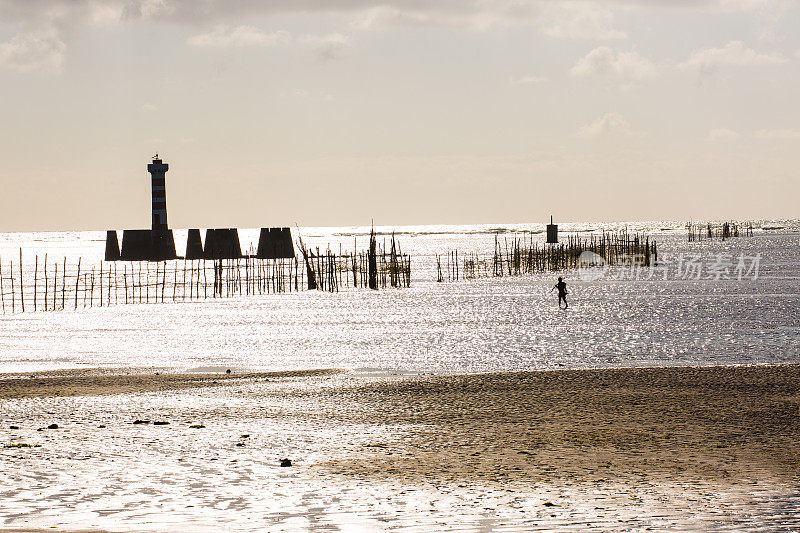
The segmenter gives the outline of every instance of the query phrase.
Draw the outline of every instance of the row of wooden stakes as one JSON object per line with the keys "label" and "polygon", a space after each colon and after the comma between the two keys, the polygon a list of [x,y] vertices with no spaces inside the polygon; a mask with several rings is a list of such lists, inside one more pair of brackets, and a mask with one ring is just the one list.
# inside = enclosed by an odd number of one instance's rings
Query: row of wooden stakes
{"label": "row of wooden stakes", "polygon": [[261,259],[252,254],[238,259],[148,261],[126,262],[118,261],[100,262],[99,266],[85,267],[79,257],[75,266],[67,264],[66,258],[59,262],[49,261],[46,253],[41,262],[37,254],[33,260],[32,271],[23,268],[23,253],[21,248],[18,261],[11,260],[5,265],[0,257],[0,312],[5,313],[48,311],[138,303],[162,303],[310,290],[339,291],[340,287],[368,288],[411,287],[411,257],[402,253],[393,235],[389,250],[377,245],[373,234],[368,251],[333,254],[329,247],[326,252],[310,252],[303,247],[303,265],[300,258]]}
{"label": "row of wooden stakes", "polygon": [[562,271],[581,267],[581,257],[584,252],[591,252],[610,265],[634,262],[643,266],[650,266],[657,261],[658,253],[656,241],[644,235],[622,231],[617,233],[603,233],[582,238],[577,235],[566,236],[566,242],[555,244],[542,243],[534,239],[532,234],[528,236],[515,236],[502,242],[495,236],[494,250],[492,255],[469,252],[449,251],[443,255],[436,255],[437,282],[493,276],[497,277],[519,275],[528,273]]}
{"label": "row of wooden stakes", "polygon": [[693,224],[689,222],[686,227],[687,229],[689,242],[697,242],[704,239],[711,240],[715,239],[724,241],[731,238],[740,236],[749,237],[753,237],[753,227],[751,222],[741,225],[736,222],[724,222],[720,224],[714,224],[710,223],[702,224]]}
{"label": "row of wooden stakes", "polygon": [[343,252],[340,244],[339,255],[332,252],[330,248],[322,252],[318,248],[314,251],[309,250],[300,238],[299,245],[306,270],[307,287],[309,290],[318,289],[337,293],[340,287],[367,288],[375,290],[388,287],[399,288],[411,287],[411,257],[403,253],[393,233],[388,249],[385,239],[379,246],[374,230],[371,230],[369,248],[363,252],[357,252],[357,244],[354,240],[354,253]]}
{"label": "row of wooden stakes", "polygon": [[229,260],[181,260],[154,262],[100,262],[99,266],[84,267],[80,257],[74,266],[68,266],[66,258],[59,262],[49,262],[46,253],[41,264],[37,255],[32,270],[26,279],[20,251],[19,262],[9,261],[6,268],[0,259],[0,307],[2,313],[48,311],[138,303],[158,303],[297,291],[304,286],[304,274],[297,259],[282,259],[268,260],[249,257]]}

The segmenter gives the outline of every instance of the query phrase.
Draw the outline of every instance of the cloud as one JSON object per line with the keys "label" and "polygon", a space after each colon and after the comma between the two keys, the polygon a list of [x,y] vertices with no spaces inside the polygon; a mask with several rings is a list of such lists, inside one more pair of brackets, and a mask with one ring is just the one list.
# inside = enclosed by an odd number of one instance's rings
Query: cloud
{"label": "cloud", "polygon": [[[481,31],[485,31],[492,28],[525,25],[532,25],[527,13],[522,18],[514,20],[505,9],[498,9],[490,5],[478,6],[466,2],[461,7],[450,5],[446,2],[432,2],[427,5],[423,4],[401,6],[388,4],[377,4],[354,11],[351,15],[351,27],[358,30],[374,30],[387,27],[444,27],[465,28]],[[517,7],[528,11],[523,3]]]}
{"label": "cloud", "polygon": [[52,29],[37,32],[21,33],[7,41],[0,44],[0,66],[22,72],[59,73],[62,68],[66,45],[59,38],[56,32]]}
{"label": "cloud", "polygon": [[[206,32],[190,37],[190,45],[201,47],[240,46],[268,46],[285,42],[287,34],[280,32],[268,33],[248,25],[236,25],[248,20],[284,14],[313,15],[346,17],[357,29],[374,29],[390,25],[456,27],[482,31],[495,28],[514,27],[532,28],[543,35],[560,39],[614,40],[627,38],[627,34],[614,25],[617,12],[650,12],[657,9],[676,9],[706,13],[741,12],[774,19],[776,13],[783,13],[789,0],[610,0],[604,2],[590,2],[582,0],[440,0],[433,2],[418,0],[30,0],[0,0],[0,21],[26,29],[51,28],[55,31],[50,64],[60,65],[58,58],[66,45],[86,27],[110,27],[116,24],[139,21],[152,21],[191,28],[206,28]],[[714,57],[714,49],[696,51],[686,62],[687,66],[698,64],[710,69],[724,58]],[[319,47],[318,57],[327,60],[340,54],[347,44],[333,41]],[[753,53],[756,61],[780,61],[780,56]],[[737,50],[722,49],[728,54]]]}
{"label": "cloud", "polygon": [[754,137],[758,139],[781,141],[795,141],[800,140],[800,129],[763,129],[755,132]]}
{"label": "cloud", "polygon": [[[166,0],[135,0],[124,3],[123,13],[128,17],[139,17],[145,19],[149,19],[169,14],[175,10],[175,5],[182,3]],[[119,2],[108,2],[113,3],[119,4]]]}
{"label": "cloud", "polygon": [[352,14],[350,25],[353,29],[362,30],[372,30],[380,27],[395,26],[429,26],[438,25],[447,26],[470,25],[469,21],[453,13],[422,8],[418,9],[401,9],[388,4],[382,5],[369,6]]}
{"label": "cloud", "polygon": [[[440,0],[436,2],[408,1],[399,0],[383,2],[372,0],[339,0],[339,10],[352,9],[352,27],[363,30],[389,26],[432,26],[459,27],[482,31],[500,27],[536,27],[542,34],[555,38],[584,39],[626,39],[626,33],[613,27],[613,10],[595,3],[576,0],[564,1],[540,0]],[[336,11],[336,2],[325,3],[329,8]]]}
{"label": "cloud", "polygon": [[722,11],[754,11],[777,7],[787,3],[785,0],[713,0],[705,2]]}
{"label": "cloud", "polygon": [[625,6],[625,2],[609,2],[608,6],[599,3],[579,0],[440,0],[433,2],[416,0],[95,0],[0,0],[0,20],[11,23],[50,23],[65,28],[88,25],[107,26],[113,23],[138,20],[165,22],[195,27],[281,14],[297,14],[342,15],[350,18],[354,27],[364,29],[393,25],[460,27],[481,30],[497,27],[537,27],[544,35],[559,38],[598,39],[617,39],[626,37],[625,33],[613,27],[614,12],[612,6]]}
{"label": "cloud", "polygon": [[610,2],[622,7],[631,8],[668,8],[678,10],[706,13],[746,13],[783,12],[795,3],[795,0],[618,0],[614,2]]}
{"label": "cloud", "polygon": [[570,75],[574,77],[598,77],[617,78],[624,81],[633,82],[656,76],[659,71],[651,60],[641,56],[636,51],[624,52],[616,52],[605,45],[592,50],[579,60],[569,71]]}
{"label": "cloud", "polygon": [[517,78],[511,78],[511,83],[517,85],[538,85],[549,81],[549,78],[543,76],[529,75],[524,75]]}
{"label": "cloud", "polygon": [[554,2],[541,2],[542,10],[537,24],[544,35],[556,38],[613,40],[626,38],[628,34],[613,27],[613,11],[596,3],[590,2]]}
{"label": "cloud", "polygon": [[629,122],[621,115],[615,112],[609,112],[599,118],[593,122],[584,126],[578,131],[577,136],[583,138],[618,137],[643,137],[647,134],[643,132],[634,130]]}
{"label": "cloud", "polygon": [[258,46],[269,46],[288,43],[292,37],[285,31],[278,31],[269,33],[252,26],[238,26],[231,28],[224,25],[218,25],[211,32],[195,35],[187,39],[187,43],[191,46],[203,48],[212,48]]}
{"label": "cloud", "polygon": [[335,33],[324,35],[305,35],[293,38],[291,34],[285,31],[267,32],[252,26],[243,26],[229,27],[225,25],[218,25],[210,32],[192,36],[187,39],[187,44],[194,47],[201,48],[259,47],[264,47],[287,44],[293,41],[313,49],[319,61],[324,62],[340,58],[343,52],[350,44],[350,38],[346,35]]}
{"label": "cloud", "polygon": [[141,107],[142,110],[147,111],[155,111],[158,109],[157,106],[149,102],[145,102]]}
{"label": "cloud", "polygon": [[678,67],[687,69],[696,68],[702,73],[711,73],[724,66],[747,67],[765,65],[775,65],[785,63],[789,60],[779,54],[759,53],[752,49],[748,48],[740,41],[730,41],[724,47],[708,48],[693,51],[685,62],[681,63]]}
{"label": "cloud", "polygon": [[324,62],[339,58],[344,50],[350,45],[350,40],[348,36],[338,33],[333,33],[326,35],[319,36],[311,35],[306,35],[299,38],[300,42],[314,49],[318,60]]}
{"label": "cloud", "polygon": [[[786,128],[784,129],[763,129],[752,132],[752,138],[760,140],[771,141],[800,141],[800,129],[794,128]],[[740,134],[732,130],[722,128],[720,129],[713,129],[708,132],[706,140],[717,142],[734,142],[741,138]]]}
{"label": "cloud", "polygon": [[681,9],[688,11],[724,13],[739,12],[766,13],[783,12],[795,3],[791,0],[610,0],[600,2],[590,2],[583,0],[438,0],[434,2],[419,0],[0,0],[0,20],[11,23],[50,22],[63,21],[69,24],[107,24],[112,21],[135,20],[158,20],[164,22],[191,24],[215,24],[247,17],[292,13],[340,14],[353,16],[367,25],[384,22],[422,24],[458,25],[483,28],[499,25],[519,26],[524,25],[538,26],[544,34],[556,37],[614,39],[625,37],[625,33],[613,27],[614,10],[651,10],[655,8]]}
{"label": "cloud", "polygon": [[713,129],[708,132],[706,139],[713,142],[733,142],[739,139],[740,135],[736,132],[729,129],[720,128],[718,129]]}
{"label": "cloud", "polygon": [[311,100],[318,101],[330,102],[335,100],[334,96],[328,93],[321,93],[317,91],[312,91],[305,89],[296,89],[293,95],[299,98]]}

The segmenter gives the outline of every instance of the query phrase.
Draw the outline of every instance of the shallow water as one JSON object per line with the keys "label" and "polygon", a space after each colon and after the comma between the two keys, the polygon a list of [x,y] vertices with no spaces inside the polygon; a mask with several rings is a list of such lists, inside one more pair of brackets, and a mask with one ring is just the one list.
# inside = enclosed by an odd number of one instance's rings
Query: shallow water
{"label": "shallow water", "polygon": [[[153,305],[116,305],[71,311],[6,314],[0,317],[0,367],[5,372],[100,366],[163,366],[187,369],[206,366],[275,370],[329,367],[443,373],[523,370],[559,367],[725,364],[797,361],[800,354],[800,224],[773,220],[763,225],[785,227],[780,231],[757,231],[754,237],[688,244],[679,224],[664,222],[641,224],[633,229],[646,230],[658,240],[662,267],[639,272],[640,280],[609,279],[624,271],[613,271],[598,281],[583,281],[575,271],[564,273],[570,289],[570,310],[556,309],[553,273],[435,283],[435,254],[455,249],[491,254],[496,236],[501,241],[524,229],[540,232],[535,226],[488,227],[484,226],[397,228],[403,250],[412,255],[413,283],[410,290],[348,290],[333,294],[316,291]],[[102,232],[76,234],[30,234],[0,235],[0,253],[6,262],[21,245],[25,254],[23,265],[32,268],[32,251],[54,257],[82,255],[83,266],[99,263],[104,244]],[[757,280],[752,273],[737,280],[733,264],[725,279],[706,279],[707,270],[701,271],[701,279],[684,279],[678,275],[677,258],[700,253],[700,263],[706,270],[720,253],[732,259],[759,257]],[[368,228],[313,228],[300,230],[310,246],[352,247],[354,237],[364,246]],[[255,230],[241,231],[244,246],[258,237]],[[588,226],[571,228],[585,233],[599,226]]]}

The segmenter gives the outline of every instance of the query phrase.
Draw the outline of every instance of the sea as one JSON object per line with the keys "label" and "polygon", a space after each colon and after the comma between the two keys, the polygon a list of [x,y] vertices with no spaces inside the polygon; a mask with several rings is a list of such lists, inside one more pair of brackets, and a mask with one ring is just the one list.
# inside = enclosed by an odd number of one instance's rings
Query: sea
{"label": "sea", "polygon": [[[800,220],[759,220],[739,222],[741,228],[752,223],[753,236],[688,242],[685,222],[561,223],[559,230],[562,239],[572,234],[583,238],[622,231],[644,235],[657,242],[658,263],[648,268],[619,265],[604,270],[551,272],[515,276],[463,278],[463,258],[472,252],[490,263],[495,246],[505,247],[515,240],[543,242],[544,224],[444,225],[376,227],[379,244],[394,236],[403,253],[411,255],[412,287],[373,291],[349,288],[336,292],[306,291],[153,304],[116,305],[42,312],[11,311],[7,301],[0,316],[0,371],[7,373],[94,367],[166,367],[185,370],[225,367],[238,371],[337,368],[366,372],[463,373],[568,368],[779,363],[800,361]],[[105,231],[0,234],[0,264],[8,298],[12,262],[17,276],[21,257],[26,286],[34,276],[34,264],[64,262],[72,269],[80,257],[83,271],[99,267],[105,249]],[[295,241],[300,237],[309,248],[336,252],[367,249],[370,227],[291,228]],[[447,279],[447,253],[458,250],[462,264],[458,281]],[[553,287],[560,275],[567,281],[569,309],[559,309]],[[245,252],[257,244],[259,229],[240,229],[240,241]],[[187,231],[175,230],[177,253],[183,254]],[[437,255],[446,280],[437,283]]]}

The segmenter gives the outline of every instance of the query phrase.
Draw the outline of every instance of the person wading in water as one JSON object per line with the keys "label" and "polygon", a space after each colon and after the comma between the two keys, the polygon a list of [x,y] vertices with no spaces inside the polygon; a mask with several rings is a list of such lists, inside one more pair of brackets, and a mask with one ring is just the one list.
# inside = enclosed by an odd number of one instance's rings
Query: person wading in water
{"label": "person wading in water", "polygon": [[558,289],[558,304],[561,309],[561,305],[562,299],[564,303],[564,309],[568,308],[566,297],[568,293],[566,288],[567,284],[564,282],[562,277],[558,277],[558,283],[554,286],[552,290]]}

